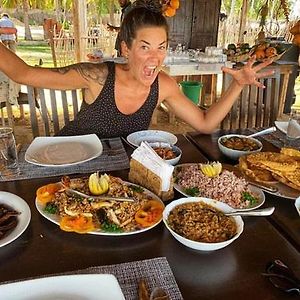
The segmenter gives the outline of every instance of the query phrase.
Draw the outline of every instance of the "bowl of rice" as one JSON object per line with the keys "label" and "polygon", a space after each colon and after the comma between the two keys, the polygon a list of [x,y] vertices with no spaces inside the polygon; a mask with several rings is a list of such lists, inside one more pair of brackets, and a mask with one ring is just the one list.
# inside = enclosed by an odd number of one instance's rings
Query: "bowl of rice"
{"label": "bowl of rice", "polygon": [[244,225],[242,218],[239,216],[227,216],[223,213],[233,212],[232,208],[226,204],[209,198],[193,197],[188,198],[183,198],[173,201],[165,207],[163,214],[163,221],[165,225],[174,238],[185,246],[195,250],[206,251],[212,251],[224,248],[229,245],[234,241],[242,234]]}
{"label": "bowl of rice", "polygon": [[239,157],[261,151],[263,147],[262,143],[258,140],[254,138],[243,135],[235,134],[227,134],[229,135],[224,135],[218,138],[218,145],[219,149],[222,153],[223,154],[233,160],[235,160],[239,159]]}

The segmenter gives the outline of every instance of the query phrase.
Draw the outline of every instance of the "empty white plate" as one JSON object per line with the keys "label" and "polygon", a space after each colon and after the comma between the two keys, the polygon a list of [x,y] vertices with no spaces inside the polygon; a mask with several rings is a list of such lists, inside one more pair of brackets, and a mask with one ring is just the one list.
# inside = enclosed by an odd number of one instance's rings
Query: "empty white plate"
{"label": "empty white plate", "polygon": [[39,137],[35,138],[28,148],[25,154],[25,160],[30,163],[42,166],[69,166],[85,162],[95,158],[102,154],[103,148],[102,144],[97,135],[93,134],[88,135],[70,136],[44,137]]}
{"label": "empty white plate", "polygon": [[164,142],[173,145],[177,143],[177,137],[173,134],[168,132],[157,130],[143,130],[145,131],[140,131],[132,133],[127,136],[127,141],[131,144],[137,147],[140,145],[142,141],[146,141],[150,143],[157,142]]}
{"label": "empty white plate", "polygon": [[119,284],[115,276],[110,274],[81,274],[79,275],[72,275],[54,276],[30,280],[21,281],[2,285],[0,285],[0,294],[2,299],[9,300],[55,300],[59,299],[68,300],[83,300],[87,299],[92,300],[125,300],[125,299]]}

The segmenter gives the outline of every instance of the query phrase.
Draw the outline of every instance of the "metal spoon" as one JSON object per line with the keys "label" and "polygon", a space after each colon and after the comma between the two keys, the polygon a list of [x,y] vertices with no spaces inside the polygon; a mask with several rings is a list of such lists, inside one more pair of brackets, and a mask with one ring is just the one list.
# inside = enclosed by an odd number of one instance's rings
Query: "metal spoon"
{"label": "metal spoon", "polygon": [[272,214],[274,212],[275,208],[276,207],[270,207],[268,208],[260,209],[249,211],[235,211],[227,213],[224,214],[227,216],[239,216],[237,215],[244,216],[268,216]]}
{"label": "metal spoon", "polygon": [[98,196],[88,195],[84,193],[74,190],[70,188],[65,187],[65,192],[70,195],[76,195],[82,197],[91,199],[96,200],[108,200],[115,201],[128,202],[132,202],[136,201],[132,198],[124,197],[102,196]]}
{"label": "metal spoon", "polygon": [[274,126],[269,128],[268,128],[257,132],[247,136],[248,137],[255,137],[271,133],[276,131],[278,129]]}

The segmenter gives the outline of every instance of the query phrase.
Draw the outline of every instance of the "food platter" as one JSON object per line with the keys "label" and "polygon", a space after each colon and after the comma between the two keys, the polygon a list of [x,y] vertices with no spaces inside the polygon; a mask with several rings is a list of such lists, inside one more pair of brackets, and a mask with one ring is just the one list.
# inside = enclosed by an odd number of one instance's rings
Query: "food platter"
{"label": "food platter", "polygon": [[19,300],[40,299],[38,300],[71,299],[110,300],[123,300],[125,299],[120,286],[115,276],[111,274],[80,274],[78,275],[69,275],[53,276],[16,282],[0,285],[0,292],[2,299],[11,300],[17,299]]}
{"label": "food platter", "polygon": [[25,160],[29,163],[41,166],[54,167],[62,167],[74,165],[88,161],[97,157],[102,154],[103,148],[101,142],[96,134],[91,134],[87,135],[71,136],[47,137],[36,137],[25,152]]}
{"label": "food platter", "polygon": [[23,199],[16,195],[8,192],[0,191],[0,204],[6,205],[10,207],[16,211],[20,213],[17,218],[18,220],[17,226],[9,233],[4,238],[0,239],[0,247],[2,247],[10,243],[16,239],[25,231],[29,224],[31,218],[31,214],[30,209],[28,205]]}
{"label": "food platter", "polygon": [[134,146],[137,147],[141,144],[142,141],[146,141],[150,143],[158,142],[162,142],[167,143],[171,145],[173,145],[177,143],[177,137],[173,134],[165,131],[157,130],[143,130],[145,131],[140,131],[132,133],[127,136],[127,141]]}
{"label": "food platter", "polygon": [[[231,205],[225,201],[222,195],[222,192],[219,192],[212,190],[212,194],[215,195],[214,199],[217,200],[221,201],[227,204],[233,208],[236,209],[246,211],[255,209],[261,206],[265,201],[265,196],[262,190],[259,188],[250,184],[249,183],[248,187],[252,195],[255,196],[256,200],[248,205],[244,207],[235,207]],[[187,189],[186,188],[179,184],[179,182],[181,178],[178,177],[180,171],[184,166],[184,168],[192,166],[193,167],[200,167],[201,164],[193,163],[189,163],[185,164],[182,164],[175,166],[174,171],[174,175],[175,179],[174,188],[183,195],[187,197],[195,196],[196,197],[207,197],[207,195],[200,192],[196,194],[191,195]],[[229,165],[221,165],[223,166],[223,170],[226,170],[234,173],[236,177],[240,178],[242,177],[236,168],[233,167]],[[216,198],[216,194],[219,194],[220,199]],[[199,172],[201,172],[200,170],[199,168]],[[191,188],[193,188],[192,185]]]}
{"label": "food platter", "polygon": [[[134,223],[135,216],[133,216],[133,221],[131,222],[135,224],[132,230],[119,232],[120,231],[106,231],[99,228],[90,231],[85,233],[97,235],[114,236],[121,236],[132,235],[144,232],[149,230],[158,225],[162,220],[162,212],[164,205],[160,198],[150,191],[140,186],[126,181],[122,181],[122,184],[126,185],[129,189],[133,189],[142,196],[146,204],[151,202],[149,201],[154,200],[160,204],[158,205],[162,208],[160,216],[153,222],[156,222],[148,226],[136,226],[136,223]],[[46,212],[45,209],[46,204],[41,203],[36,197],[35,204],[38,211],[42,216],[50,221],[55,224],[61,226],[61,221],[62,219],[60,215],[55,213],[54,214]],[[127,201],[121,203],[126,203],[125,209],[131,210],[135,209],[129,205],[133,205],[137,205],[136,202],[125,202]],[[119,204],[118,208],[119,210],[122,204]],[[111,209],[114,210],[114,206],[111,206]],[[107,194],[103,194],[102,196],[107,196]],[[116,203],[113,200],[112,203]]]}
{"label": "food platter", "polygon": [[300,196],[299,184],[300,162],[297,158],[297,153],[300,153],[299,150],[290,148],[283,147],[279,152],[262,152],[241,157],[239,161],[239,165],[237,167],[240,171],[247,181],[260,187],[266,192],[277,196],[294,200]]}

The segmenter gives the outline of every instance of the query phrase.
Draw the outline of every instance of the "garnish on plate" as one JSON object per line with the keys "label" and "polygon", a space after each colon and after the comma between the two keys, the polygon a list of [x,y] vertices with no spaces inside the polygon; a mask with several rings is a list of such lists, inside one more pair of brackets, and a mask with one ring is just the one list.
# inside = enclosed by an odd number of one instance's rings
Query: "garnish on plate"
{"label": "garnish on plate", "polygon": [[200,193],[200,191],[198,187],[192,187],[184,189],[184,192],[188,195],[193,197],[194,196],[198,196]]}
{"label": "garnish on plate", "polygon": [[221,173],[222,169],[222,164],[219,162],[209,162],[211,163],[201,164],[200,163],[200,168],[203,174],[209,177],[213,177],[217,176]]}

